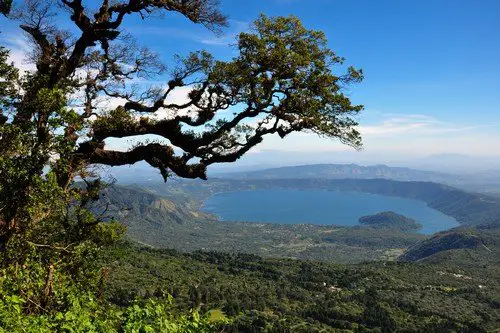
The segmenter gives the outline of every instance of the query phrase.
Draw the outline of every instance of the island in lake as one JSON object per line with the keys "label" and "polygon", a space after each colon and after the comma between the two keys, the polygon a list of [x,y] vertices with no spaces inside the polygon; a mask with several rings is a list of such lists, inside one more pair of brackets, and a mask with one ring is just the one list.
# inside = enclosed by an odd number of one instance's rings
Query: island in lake
{"label": "island in lake", "polygon": [[385,211],[380,213],[373,215],[364,216],[359,218],[359,222],[365,225],[370,226],[374,228],[397,228],[404,231],[409,231],[421,229],[422,225],[413,219],[407,217],[403,215],[398,214],[392,211]]}

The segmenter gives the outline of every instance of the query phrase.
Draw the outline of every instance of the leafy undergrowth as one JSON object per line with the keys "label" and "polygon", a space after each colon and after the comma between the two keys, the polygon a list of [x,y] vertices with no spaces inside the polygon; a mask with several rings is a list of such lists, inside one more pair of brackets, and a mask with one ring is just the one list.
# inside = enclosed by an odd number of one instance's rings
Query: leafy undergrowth
{"label": "leafy undergrowth", "polygon": [[26,310],[33,301],[29,296],[22,297],[17,295],[2,284],[6,279],[5,270],[0,279],[0,332],[4,333],[25,332],[37,333],[42,332],[118,332],[126,333],[153,332],[170,332],[175,333],[194,332],[217,332],[217,328],[227,323],[227,318],[222,315],[216,316],[209,313],[202,315],[196,310],[192,310],[179,312],[175,307],[173,298],[169,295],[165,295],[160,299],[136,299],[125,307],[121,307],[101,301],[93,293],[83,293],[79,290],[70,286],[54,285],[54,292],[65,295],[58,300],[68,304],[57,304],[63,311],[57,310],[58,306],[52,306],[52,310],[39,305],[40,311],[32,311],[28,314]]}

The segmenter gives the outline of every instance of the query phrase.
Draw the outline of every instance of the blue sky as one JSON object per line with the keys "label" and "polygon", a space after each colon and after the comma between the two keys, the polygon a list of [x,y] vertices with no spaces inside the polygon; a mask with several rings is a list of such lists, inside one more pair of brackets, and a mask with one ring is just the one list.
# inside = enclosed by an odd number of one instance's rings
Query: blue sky
{"label": "blue sky", "polygon": [[[291,163],[347,161],[373,163],[407,161],[435,154],[461,154],[486,157],[500,156],[500,34],[500,1],[487,0],[463,1],[436,0],[432,1],[372,0],[357,1],[315,0],[278,0],[256,1],[221,0],[222,11],[229,15],[230,25],[220,37],[175,15],[151,19],[146,26],[137,18],[127,20],[127,26],[138,40],[160,53],[167,64],[171,62],[173,53],[184,54],[193,50],[206,49],[219,58],[228,59],[236,52],[229,44],[233,42],[235,33],[247,30],[252,22],[261,13],[271,16],[286,15],[297,15],[308,28],[322,30],[326,33],[331,48],[346,59],[346,63],[364,69],[365,82],[350,88],[349,94],[356,103],[364,104],[366,109],[359,119],[361,132],[364,136],[365,149],[355,153],[335,142],[304,134],[293,135],[283,141],[277,138],[270,138],[244,158],[243,163],[277,164],[270,153],[275,151],[295,157]],[[23,44],[22,36],[16,27],[2,19],[2,41],[15,49],[14,57],[21,57]]]}

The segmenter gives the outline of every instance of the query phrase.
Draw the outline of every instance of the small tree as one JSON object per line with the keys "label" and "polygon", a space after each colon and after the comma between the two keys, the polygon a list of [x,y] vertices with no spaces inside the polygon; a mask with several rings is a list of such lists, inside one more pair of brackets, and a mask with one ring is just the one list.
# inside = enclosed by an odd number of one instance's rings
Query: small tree
{"label": "small tree", "polygon": [[[282,138],[293,132],[308,131],[358,148],[362,143],[353,117],[363,106],[354,105],[342,92],[345,86],[362,80],[362,73],[350,66],[342,76],[333,72],[344,61],[328,48],[324,33],[305,29],[296,17],[258,18],[251,31],[239,34],[236,45],[238,53],[231,61],[217,61],[206,51],[194,52],[178,60],[178,65],[168,73],[172,78],[164,85],[147,87],[133,82],[167,73],[158,56],[147,48],[139,47],[127,33],[123,23],[127,16],[140,15],[146,23],[149,16],[155,13],[177,13],[216,32],[227,24],[226,18],[219,10],[217,0],[148,0],[102,1],[95,9],[87,8],[81,0],[25,0],[7,17],[18,20],[32,43],[31,59],[36,66],[35,70],[23,75],[7,60],[7,50],[1,49],[0,57],[0,245],[23,244],[56,251],[57,255],[75,248],[86,240],[107,239],[113,235],[87,208],[98,196],[100,181],[87,171],[90,165],[120,166],[144,161],[160,171],[165,182],[171,174],[186,178],[206,178],[206,169],[210,164],[235,161],[261,142],[265,136],[277,134]],[[110,150],[105,143],[108,138],[127,138],[135,136],[146,138],[127,151]],[[185,102],[169,102],[169,98],[176,90],[188,88]],[[113,99],[121,105],[103,109],[98,102],[103,99]],[[70,32],[59,28],[67,17],[75,27]],[[11,1],[1,1],[0,8],[7,15]],[[75,178],[82,179],[87,186],[74,186]],[[146,140],[148,134],[162,139],[153,142]],[[12,252],[2,251],[10,255],[5,263],[13,261]]]}

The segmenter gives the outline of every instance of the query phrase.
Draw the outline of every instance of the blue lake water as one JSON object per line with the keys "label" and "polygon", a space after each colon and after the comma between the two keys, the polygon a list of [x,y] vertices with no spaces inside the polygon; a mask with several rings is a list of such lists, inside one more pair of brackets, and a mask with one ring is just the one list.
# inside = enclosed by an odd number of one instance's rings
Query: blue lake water
{"label": "blue lake water", "polygon": [[273,189],[271,190],[257,190],[221,193],[212,196],[204,203],[203,210],[216,215],[223,221],[236,221],[259,222],[289,224],[297,224],[304,223],[322,225],[337,225],[348,226],[361,225],[358,221],[359,217],[378,213],[384,211],[392,211],[414,219],[424,226],[419,232],[429,234],[448,229],[458,225],[455,219],[429,207],[425,202],[411,199],[357,192],[313,190]]}

